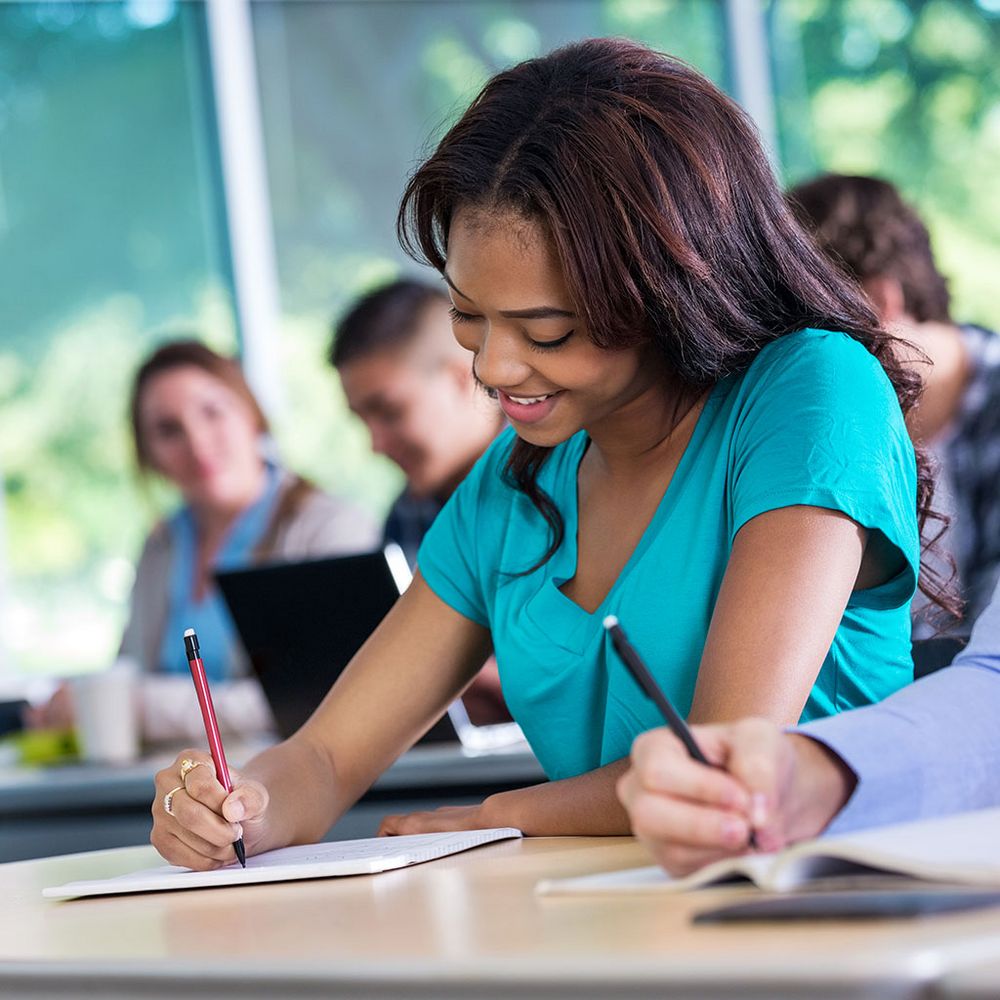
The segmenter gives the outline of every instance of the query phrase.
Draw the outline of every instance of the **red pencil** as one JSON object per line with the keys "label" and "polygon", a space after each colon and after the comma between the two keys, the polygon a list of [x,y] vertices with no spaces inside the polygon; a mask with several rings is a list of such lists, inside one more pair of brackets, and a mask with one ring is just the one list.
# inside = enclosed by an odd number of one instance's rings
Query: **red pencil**
{"label": "red pencil", "polygon": [[[203,662],[200,656],[199,642],[194,629],[187,629],[184,634],[185,650],[201,711],[211,754],[215,767],[217,777],[227,792],[231,792],[233,787],[231,781]],[[241,836],[233,845],[236,855],[242,866],[246,868],[246,858],[244,842]]]}

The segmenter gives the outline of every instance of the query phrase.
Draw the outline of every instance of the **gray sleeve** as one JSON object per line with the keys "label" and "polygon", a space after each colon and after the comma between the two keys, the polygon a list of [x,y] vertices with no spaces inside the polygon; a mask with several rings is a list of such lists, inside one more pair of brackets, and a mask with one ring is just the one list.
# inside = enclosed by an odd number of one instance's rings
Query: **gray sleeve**
{"label": "gray sleeve", "polygon": [[157,666],[156,661],[159,643],[166,621],[169,597],[167,583],[171,554],[169,538],[161,525],[154,528],[146,540],[136,567],[135,576],[129,600],[129,611],[118,654],[133,659],[143,672],[154,672]]}
{"label": "gray sleeve", "polygon": [[275,556],[287,560],[296,560],[369,551],[379,546],[381,539],[381,527],[372,514],[343,499],[317,490],[310,495],[280,529],[275,544]]}
{"label": "gray sleeve", "polygon": [[859,781],[849,801],[827,829],[828,833],[1000,805],[1000,630],[1000,588],[977,622],[968,645],[950,666],[899,691],[881,703],[809,723],[795,730],[826,745],[850,767]]}

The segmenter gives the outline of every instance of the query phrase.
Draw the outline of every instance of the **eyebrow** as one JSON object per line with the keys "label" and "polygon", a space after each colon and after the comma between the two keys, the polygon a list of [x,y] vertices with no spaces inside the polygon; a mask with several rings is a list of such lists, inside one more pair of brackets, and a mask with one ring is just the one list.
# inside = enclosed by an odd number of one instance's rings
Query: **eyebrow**
{"label": "eyebrow", "polygon": [[[560,318],[576,319],[576,312],[552,306],[539,306],[520,309],[508,310],[500,310],[500,315],[506,318],[517,319],[537,319]],[[444,279],[451,288],[461,296],[471,302],[474,301],[457,287],[446,272],[442,272]]]}

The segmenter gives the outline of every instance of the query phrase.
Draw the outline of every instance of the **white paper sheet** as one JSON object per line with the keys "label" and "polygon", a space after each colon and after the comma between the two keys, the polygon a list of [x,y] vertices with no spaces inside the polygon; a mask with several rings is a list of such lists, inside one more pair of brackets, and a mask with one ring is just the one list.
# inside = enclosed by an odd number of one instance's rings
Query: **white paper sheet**
{"label": "white paper sheet", "polygon": [[284,848],[248,858],[245,870],[237,862],[225,868],[207,872],[197,872],[174,866],[162,866],[108,879],[71,882],[43,890],[43,896],[52,899],[66,899],[90,896],[213,887],[279,881],[377,873],[433,860],[496,841],[521,837],[520,831],[512,828],[490,829],[322,843]]}

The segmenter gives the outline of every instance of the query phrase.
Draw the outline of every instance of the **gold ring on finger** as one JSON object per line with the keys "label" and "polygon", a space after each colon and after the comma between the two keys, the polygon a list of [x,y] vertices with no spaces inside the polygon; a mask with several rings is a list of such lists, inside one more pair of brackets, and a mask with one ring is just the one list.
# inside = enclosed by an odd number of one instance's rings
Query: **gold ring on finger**
{"label": "gold ring on finger", "polygon": [[163,798],[163,804],[164,810],[168,815],[173,816],[174,814],[172,810],[173,796],[179,791],[185,790],[183,784],[174,788],[166,793]]}
{"label": "gold ring on finger", "polygon": [[186,787],[186,779],[191,772],[198,767],[206,766],[205,762],[201,761],[197,761],[187,758],[181,760],[180,771],[180,777],[183,785]]}

